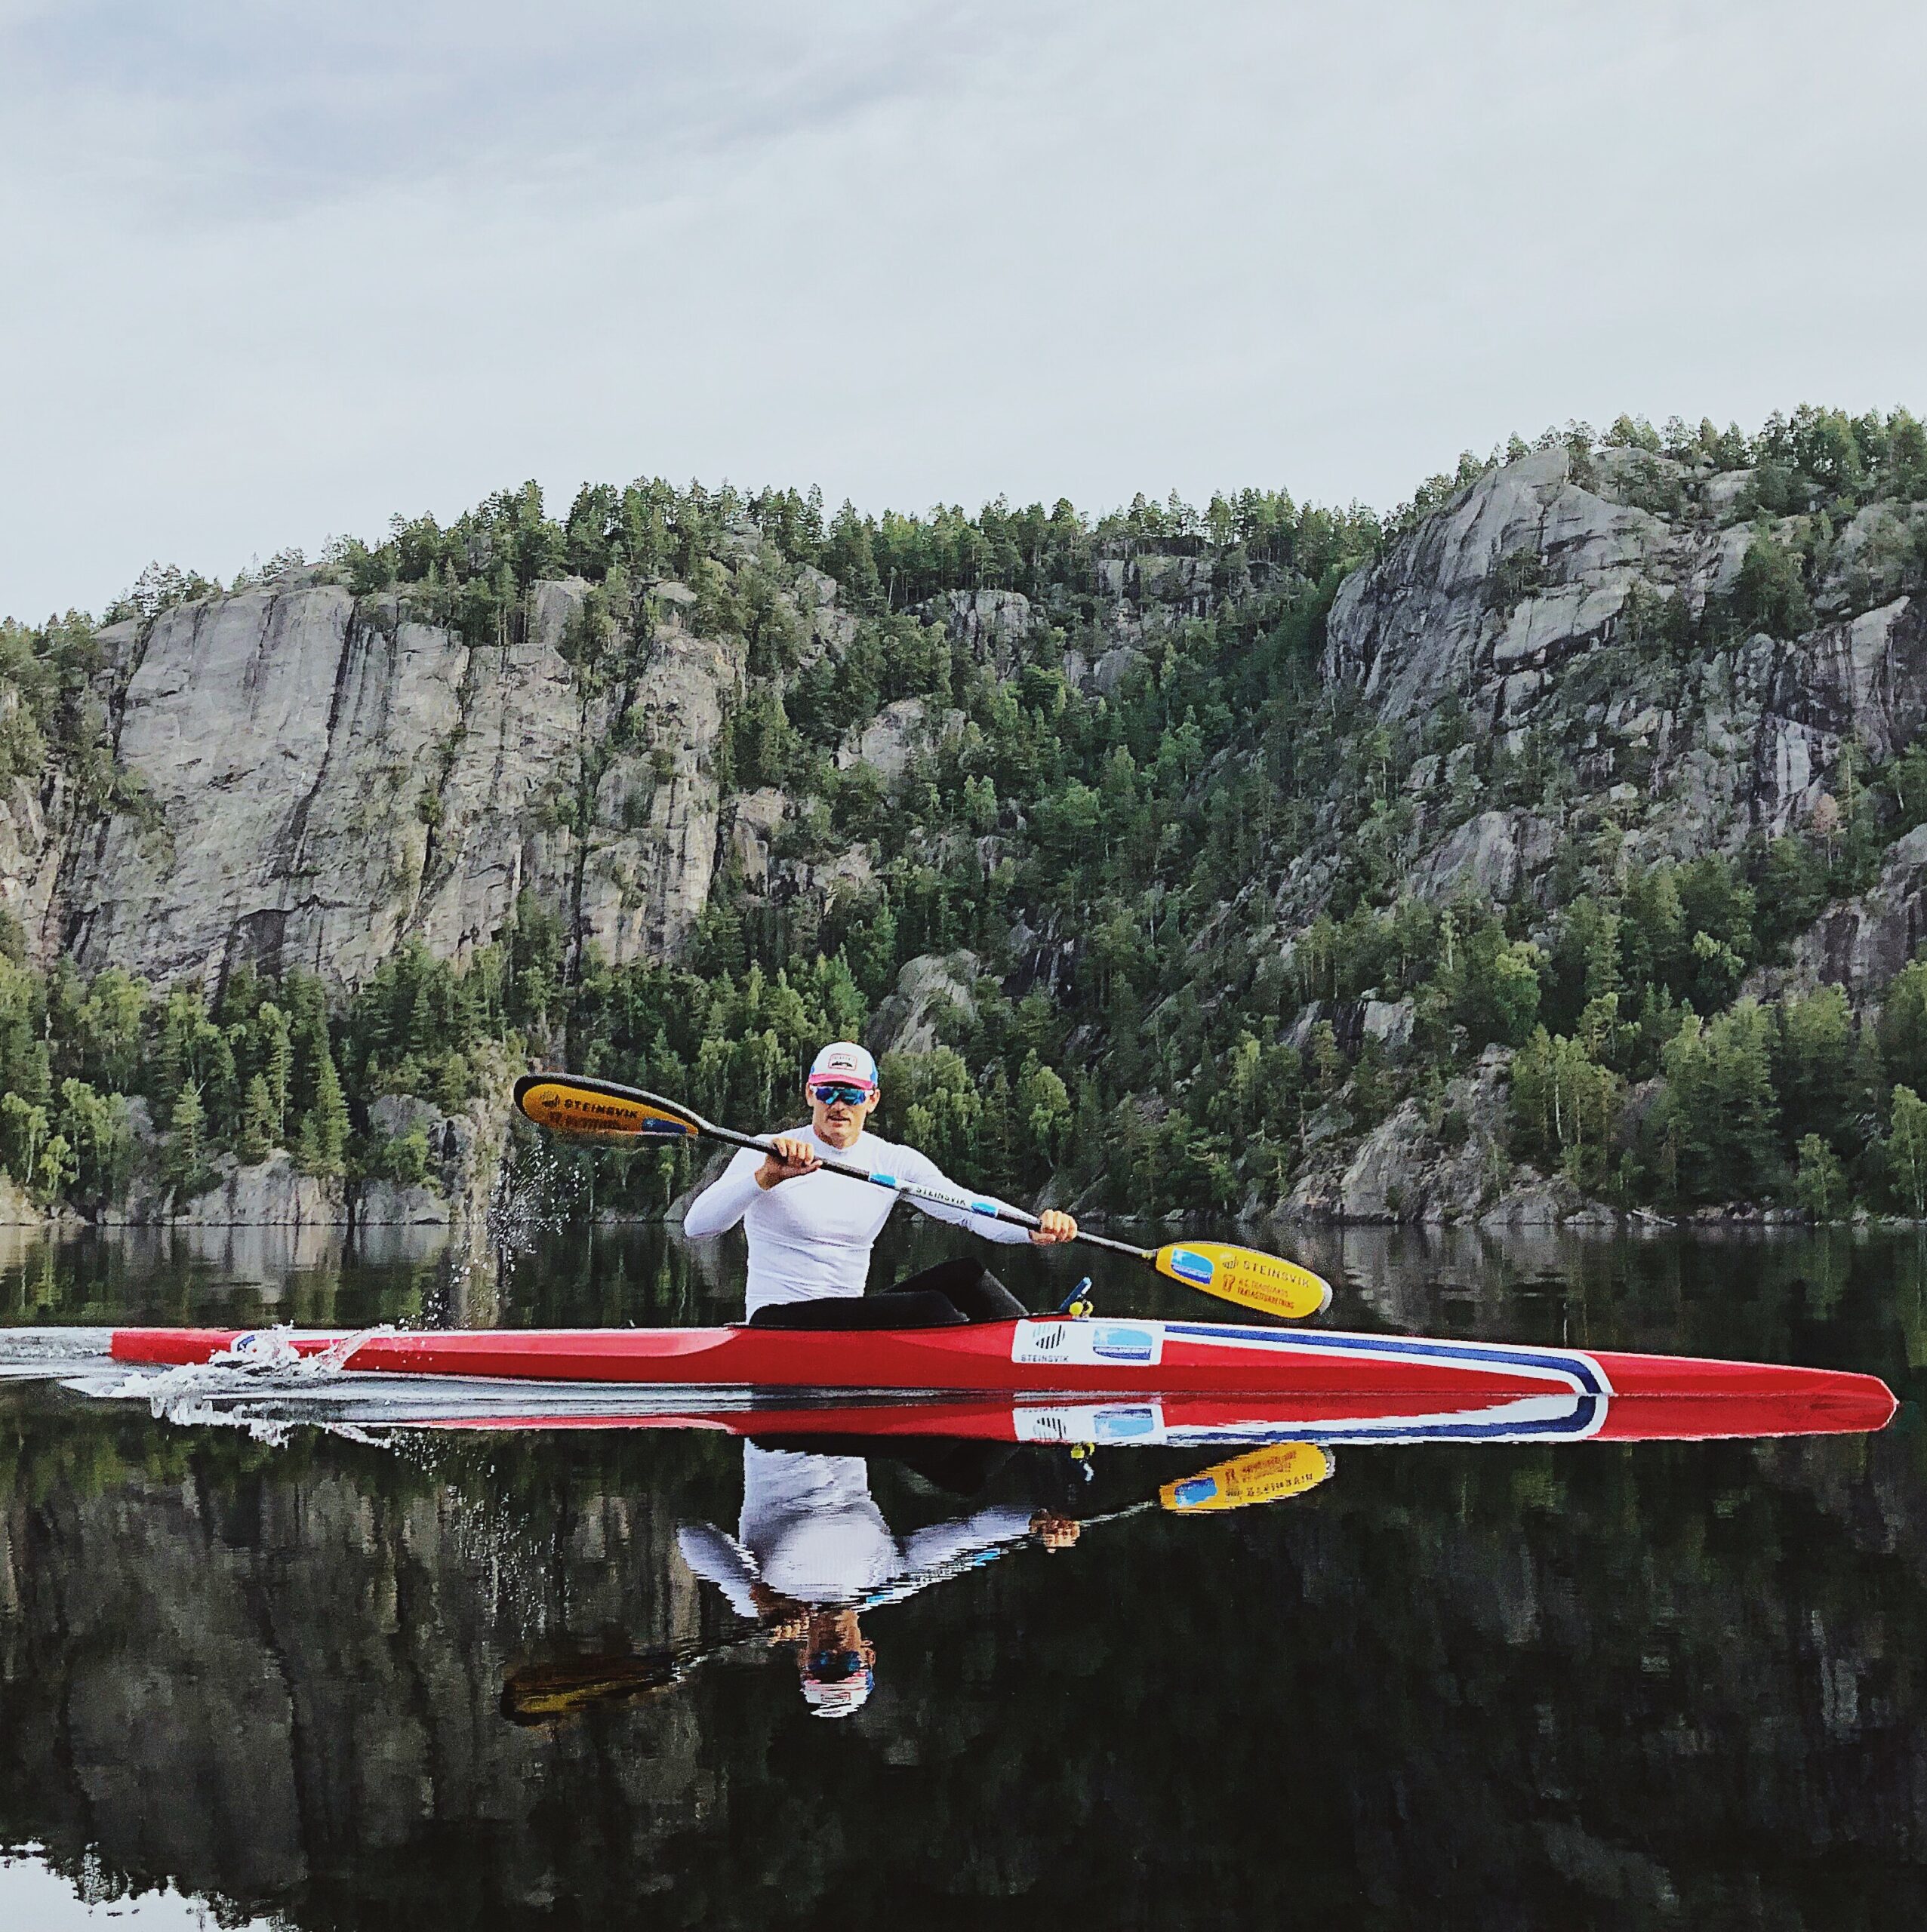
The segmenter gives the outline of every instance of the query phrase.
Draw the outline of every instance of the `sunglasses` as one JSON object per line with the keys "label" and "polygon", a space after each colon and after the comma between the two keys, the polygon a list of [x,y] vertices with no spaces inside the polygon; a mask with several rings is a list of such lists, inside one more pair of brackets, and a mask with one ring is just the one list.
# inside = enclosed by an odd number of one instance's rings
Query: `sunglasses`
{"label": "sunglasses", "polygon": [[811,1100],[826,1105],[833,1105],[839,1103],[853,1106],[868,1104],[875,1097],[870,1089],[854,1084],[836,1082],[812,1083],[808,1090]]}
{"label": "sunglasses", "polygon": [[821,1683],[836,1683],[870,1674],[860,1653],[853,1649],[839,1648],[835,1650],[818,1650],[808,1654],[807,1667],[809,1675]]}

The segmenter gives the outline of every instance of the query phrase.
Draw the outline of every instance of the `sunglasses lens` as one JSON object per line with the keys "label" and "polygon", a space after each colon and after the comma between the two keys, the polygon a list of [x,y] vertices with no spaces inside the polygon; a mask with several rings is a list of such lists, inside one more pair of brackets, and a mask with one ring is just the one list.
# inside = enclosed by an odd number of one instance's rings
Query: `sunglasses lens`
{"label": "sunglasses lens", "polygon": [[821,1084],[811,1089],[812,1098],[826,1105],[841,1103],[853,1106],[863,1104],[868,1097],[863,1089],[853,1085],[841,1084]]}

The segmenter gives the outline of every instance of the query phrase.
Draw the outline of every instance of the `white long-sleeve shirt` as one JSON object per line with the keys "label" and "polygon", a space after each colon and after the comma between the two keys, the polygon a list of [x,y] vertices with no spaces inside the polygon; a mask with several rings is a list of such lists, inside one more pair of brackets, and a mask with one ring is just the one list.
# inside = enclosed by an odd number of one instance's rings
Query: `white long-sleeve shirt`
{"label": "white long-sleeve shirt", "polygon": [[894,1601],[1027,1539],[1032,1512],[1018,1506],[999,1505],[897,1538],[870,1494],[863,1458],[765,1449],[745,1443],[743,1510],[736,1538],[710,1524],[684,1525],[677,1531],[680,1553],[694,1573],[717,1586],[740,1616],[759,1615],[751,1586],[759,1582],[800,1604],[816,1604]]}
{"label": "white long-sleeve shirt", "polygon": [[[883,1187],[820,1171],[760,1189],[754,1177],[765,1156],[747,1149],[737,1153],[723,1175],[690,1204],[683,1224],[685,1235],[694,1240],[716,1237],[742,1222],[750,1249],[745,1313],[753,1315],[764,1306],[827,1297],[854,1297],[863,1293],[873,1246],[897,1198]],[[812,1144],[822,1155],[922,1184],[956,1188],[925,1155],[863,1132],[847,1150],[833,1148],[807,1127],[788,1131],[787,1137]],[[912,1204],[934,1218],[965,1226],[993,1241],[1014,1244],[1028,1241],[1028,1229],[962,1208],[914,1200]]]}

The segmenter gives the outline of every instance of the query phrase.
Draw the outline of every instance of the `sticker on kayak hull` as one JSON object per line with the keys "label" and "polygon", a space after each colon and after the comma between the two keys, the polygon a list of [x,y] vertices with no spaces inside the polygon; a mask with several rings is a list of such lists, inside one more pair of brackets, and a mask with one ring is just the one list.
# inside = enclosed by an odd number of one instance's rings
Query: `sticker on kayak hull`
{"label": "sticker on kayak hull", "polygon": [[1060,1404],[1017,1408],[1012,1414],[1015,1436],[1019,1442],[1099,1446],[1121,1445],[1155,1446],[1165,1439],[1162,1404],[1152,1401],[1139,1403]]}
{"label": "sticker on kayak hull", "polygon": [[1067,1318],[1019,1321],[1013,1340],[1011,1360],[1015,1364],[1153,1367],[1161,1361],[1164,1332],[1161,1324]]}

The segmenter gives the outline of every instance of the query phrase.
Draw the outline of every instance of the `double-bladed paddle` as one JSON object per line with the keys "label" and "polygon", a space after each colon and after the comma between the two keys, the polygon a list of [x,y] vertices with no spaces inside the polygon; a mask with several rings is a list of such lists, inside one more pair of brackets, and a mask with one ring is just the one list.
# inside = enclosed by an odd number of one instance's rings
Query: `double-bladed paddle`
{"label": "double-bladed paddle", "polygon": [[[533,1073],[519,1078],[513,1093],[516,1106],[532,1122],[561,1134],[605,1143],[701,1138],[766,1153],[774,1151],[769,1139],[741,1134],[715,1124],[675,1100],[611,1081],[557,1073]],[[1332,1291],[1323,1278],[1295,1264],[1245,1247],[1217,1242],[1175,1243],[1149,1249],[1080,1229],[1076,1241],[1147,1262],[1168,1278],[1241,1306],[1292,1320],[1320,1314],[1329,1305]],[[975,1196],[820,1156],[822,1171],[889,1189],[913,1202],[925,1201],[1036,1231],[1040,1221],[1025,1211]]]}

